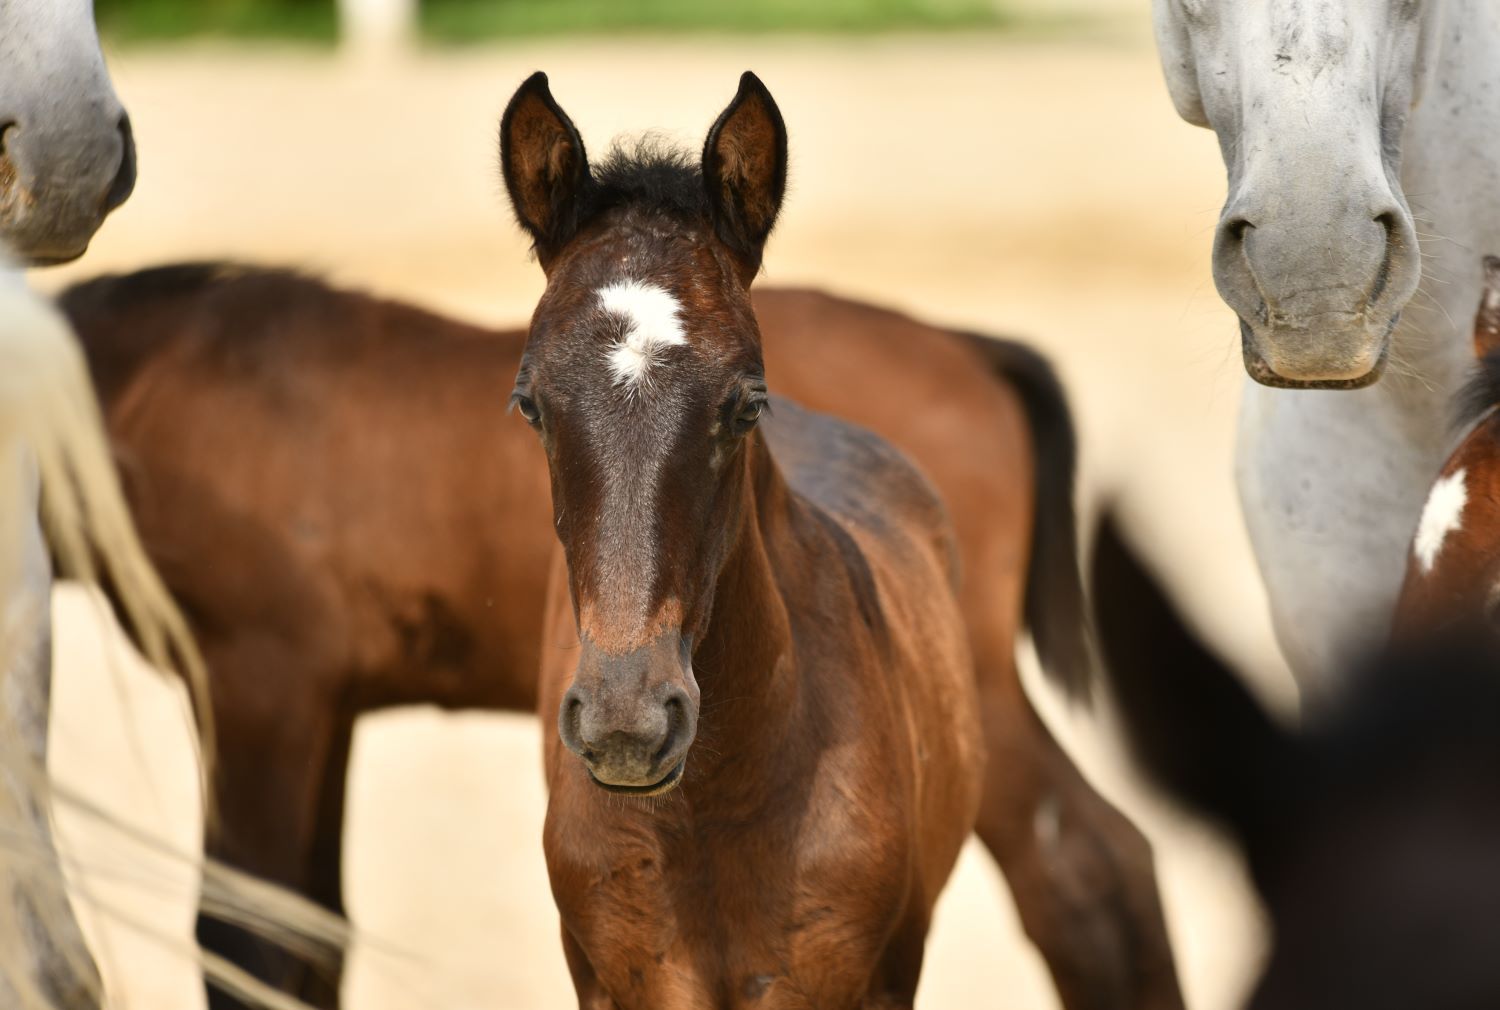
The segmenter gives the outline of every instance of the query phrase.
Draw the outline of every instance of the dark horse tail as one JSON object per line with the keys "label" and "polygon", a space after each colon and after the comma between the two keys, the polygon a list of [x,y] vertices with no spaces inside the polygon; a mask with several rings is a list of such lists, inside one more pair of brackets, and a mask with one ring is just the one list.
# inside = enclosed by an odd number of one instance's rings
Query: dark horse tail
{"label": "dark horse tail", "polygon": [[1029,422],[1035,459],[1035,496],[1032,540],[1023,614],[1045,673],[1073,699],[1087,698],[1092,681],[1093,657],[1082,580],[1074,500],[1077,442],[1072,417],[1063,388],[1048,359],[1022,343],[968,334],[995,374],[1018,392]]}

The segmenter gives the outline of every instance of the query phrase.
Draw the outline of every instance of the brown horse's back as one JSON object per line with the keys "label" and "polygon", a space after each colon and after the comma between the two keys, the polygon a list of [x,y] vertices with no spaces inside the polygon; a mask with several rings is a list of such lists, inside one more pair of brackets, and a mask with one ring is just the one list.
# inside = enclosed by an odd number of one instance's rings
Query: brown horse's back
{"label": "brown horse's back", "polygon": [[479,330],[403,305],[345,291],[287,272],[195,264],[97,280],[72,289],[60,301],[85,343],[143,533],[171,586],[209,639],[254,630],[296,647],[316,676],[353,677],[337,689],[355,695],[361,707],[416,701],[458,705],[525,706],[530,700],[541,605],[527,589],[545,570],[545,549],[526,555],[533,538],[508,535],[514,529],[546,529],[546,470],[538,450],[505,408],[522,349],[520,336]]}
{"label": "brown horse's back", "polygon": [[907,454],[931,480],[949,509],[964,561],[960,596],[977,655],[1000,657],[1010,655],[1024,615],[1047,671],[1072,690],[1086,681],[1088,664],[1078,567],[1073,505],[1074,438],[1065,398],[1046,361],[1022,345],[933,327],[898,313],[811,290],[773,290],[754,293],[768,370],[776,391],[820,410],[865,426]]}
{"label": "brown horse's back", "polygon": [[[269,624],[339,669],[366,670],[371,704],[418,701],[525,708],[533,703],[536,641],[547,562],[535,538],[512,531],[547,528],[545,463],[525,428],[505,411],[525,335],[481,330],[404,305],[338,289],[294,272],[191,263],[89,281],[60,299],[85,346],[146,538],[174,591],[208,632]],[[964,559],[960,593],[975,650],[1008,655],[1019,629],[1035,516],[1072,508],[1066,492],[1045,511],[1036,509],[1032,421],[1014,387],[997,379],[988,342],[927,326],[895,313],[812,291],[771,291],[755,293],[769,371],[778,393],[867,427],[915,459],[947,503]],[[1076,639],[1076,615],[1059,606],[1049,622]],[[464,598],[483,593],[482,611]]]}

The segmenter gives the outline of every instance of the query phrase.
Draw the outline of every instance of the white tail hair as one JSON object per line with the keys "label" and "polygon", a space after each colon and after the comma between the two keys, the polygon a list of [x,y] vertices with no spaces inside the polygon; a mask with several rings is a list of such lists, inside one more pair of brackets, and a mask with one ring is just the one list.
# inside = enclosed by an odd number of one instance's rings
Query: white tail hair
{"label": "white tail hair", "polygon": [[[197,718],[204,783],[212,782],[213,735],[205,667],[186,623],[148,559],[134,529],[112,461],[83,356],[63,317],[0,261],[0,456],[26,451],[35,461],[43,482],[42,517],[59,571],[88,585],[109,587],[127,630],[156,669],[174,671],[186,681]],[[49,816],[55,802],[189,867],[199,856],[175,850],[53,783],[37,755],[22,742],[0,733],[0,777],[9,788],[0,790],[0,876],[12,883],[13,893],[1,893],[0,940],[0,988],[9,987],[23,1010],[59,1010],[55,1003],[76,998],[43,990],[55,988],[36,974],[36,950],[65,961],[71,983],[90,990],[91,1002],[102,1002],[98,979],[67,902],[62,863],[46,832],[38,834],[20,827]],[[347,921],[295,895],[211,861],[202,867],[201,908],[210,915],[228,921],[313,961],[334,958],[351,943],[351,929]],[[248,1004],[279,1010],[302,1010],[304,1004],[269,987],[237,967],[149,923],[130,920],[123,912],[99,905],[99,915],[173,947],[201,966],[206,979]],[[19,571],[27,517],[7,512],[9,504],[25,499],[23,488],[6,486],[24,475],[24,468],[0,466],[0,573]],[[31,646],[12,622],[0,622],[0,670]],[[88,867],[72,867],[75,877],[86,880]],[[205,816],[211,817],[211,798],[205,788]],[[32,613],[32,626],[47,615]]]}

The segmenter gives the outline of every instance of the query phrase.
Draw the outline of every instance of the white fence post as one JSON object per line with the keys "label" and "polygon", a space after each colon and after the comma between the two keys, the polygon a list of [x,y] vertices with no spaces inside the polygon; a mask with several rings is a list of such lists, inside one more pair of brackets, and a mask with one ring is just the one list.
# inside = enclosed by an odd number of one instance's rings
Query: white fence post
{"label": "white fence post", "polygon": [[417,0],[337,0],[341,46],[359,56],[383,57],[397,55],[406,51],[412,46],[417,34]]}

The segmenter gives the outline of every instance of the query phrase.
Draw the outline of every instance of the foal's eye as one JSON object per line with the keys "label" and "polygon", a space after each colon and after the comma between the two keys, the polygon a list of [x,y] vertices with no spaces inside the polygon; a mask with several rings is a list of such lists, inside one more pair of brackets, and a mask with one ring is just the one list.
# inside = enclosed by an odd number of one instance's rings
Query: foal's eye
{"label": "foal's eye", "polygon": [[764,411],[766,402],[760,399],[755,399],[748,402],[741,407],[735,416],[734,421],[735,434],[740,435],[747,433],[760,419]]}
{"label": "foal's eye", "polygon": [[512,395],[511,404],[528,423],[534,426],[538,424],[540,419],[540,412],[535,402],[529,397],[518,392]]}

